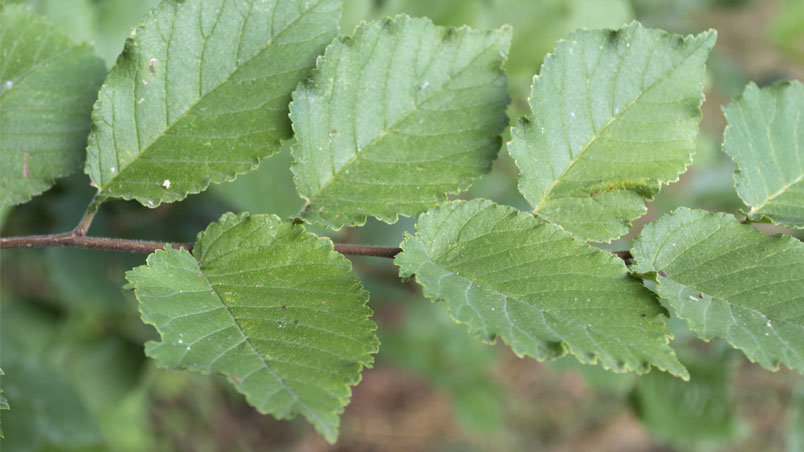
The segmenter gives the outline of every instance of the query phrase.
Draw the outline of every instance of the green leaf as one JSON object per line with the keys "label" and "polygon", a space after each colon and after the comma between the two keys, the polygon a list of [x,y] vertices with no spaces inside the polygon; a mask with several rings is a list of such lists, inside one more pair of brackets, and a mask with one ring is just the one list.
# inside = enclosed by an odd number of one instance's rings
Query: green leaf
{"label": "green leaf", "polygon": [[780,362],[804,374],[804,243],[785,235],[768,236],[747,225],[740,224],[730,215],[681,208],[647,225],[635,243],[632,253],[636,261],[633,270],[644,273],[657,272],[658,294],[667,300],[678,317],[686,320],[692,331],[705,340],[717,337],[725,339],[733,346],[742,350],[749,359],[771,370],[777,369]]}
{"label": "green leaf", "polygon": [[56,179],[71,174],[81,167],[88,133],[90,129],[90,112],[105,74],[103,61],[94,56],[90,45],[74,45],[65,35],[22,6],[14,5],[2,5],[0,39],[0,206],[20,204],[50,188]]}
{"label": "green leaf", "polygon": [[716,32],[710,31],[694,36],[682,37],[632,24],[618,30],[579,30],[557,44],[555,55],[547,56],[539,76],[535,77],[530,100],[533,117],[521,120],[512,131],[512,140],[507,147],[521,171],[519,179],[520,190],[531,205],[536,215],[588,240],[609,241],[627,232],[631,221],[647,212],[643,201],[652,199],[663,183],[673,182],[691,161],[691,154],[695,148],[703,98],[702,85],[705,61],[716,39]]}
{"label": "green leaf", "polygon": [[623,262],[611,254],[580,242],[570,234],[511,207],[497,205],[484,199],[465,202],[450,202],[419,217],[415,236],[406,235],[396,262],[404,278],[415,276],[428,298],[445,301],[453,317],[485,341],[492,341],[499,335],[519,355],[528,355],[540,360],[560,358],[568,351],[584,363],[600,363],[606,368],[621,372],[629,371],[646,372],[652,365],[684,378],[688,375],[667,343],[671,336],[664,323],[664,311],[652,295],[637,281],[630,278]]}
{"label": "green leaf", "polygon": [[334,228],[364,224],[368,215],[393,224],[400,215],[413,216],[446,199],[445,194],[466,190],[475,178],[489,171],[501,143],[499,135],[508,122],[505,112],[508,101],[505,76],[502,66],[512,36],[509,26],[497,31],[477,31],[467,28],[451,29],[434,26],[429,19],[397,18],[363,24],[357,28],[353,38],[339,38],[329,46],[310,82],[302,85],[294,92],[291,115],[298,142],[293,148],[295,181],[298,191],[307,202],[304,217]]}
{"label": "green leaf", "polygon": [[632,396],[633,405],[639,417],[656,436],[682,450],[696,450],[695,446],[707,443],[722,443],[734,438],[737,433],[737,425],[732,406],[734,402],[731,392],[729,360],[724,356],[691,356],[682,360],[690,373],[690,382],[684,382],[661,373],[652,373],[637,380],[637,385]]}
{"label": "green leaf", "polygon": [[187,368],[205,373],[222,373],[262,413],[269,413],[281,419],[301,413],[332,443],[337,438],[338,416],[350,398],[349,386],[359,382],[361,367],[370,366],[378,345],[367,304],[368,294],[350,271],[350,261],[333,250],[332,242],[305,232],[303,226],[282,222],[275,216],[240,214],[225,214],[198,236],[192,255],[185,250],[168,249],[157,251],[148,258],[147,265],[133,269],[126,274],[139,299],[143,321],[156,326],[163,341],[147,343],[146,353],[167,368]]}
{"label": "green leaf", "polygon": [[278,151],[281,140],[291,136],[287,108],[291,92],[298,82],[308,76],[316,58],[336,33],[341,0],[274,0],[257,2],[242,0],[179,1],[166,0],[148,13],[143,25],[136,28],[101,91],[93,113],[94,129],[89,138],[85,171],[99,191],[99,198],[135,199],[148,207],[183,199],[188,194],[201,192],[211,183],[221,183],[256,168],[260,160]]}
{"label": "green leaf", "polygon": [[777,83],[761,90],[752,82],[746,87],[745,91],[723,110],[729,124],[724,133],[723,150],[732,157],[738,168],[734,175],[735,183],[739,196],[751,209],[746,214],[753,220],[776,222],[790,227],[804,228],[804,85],[797,81]]}

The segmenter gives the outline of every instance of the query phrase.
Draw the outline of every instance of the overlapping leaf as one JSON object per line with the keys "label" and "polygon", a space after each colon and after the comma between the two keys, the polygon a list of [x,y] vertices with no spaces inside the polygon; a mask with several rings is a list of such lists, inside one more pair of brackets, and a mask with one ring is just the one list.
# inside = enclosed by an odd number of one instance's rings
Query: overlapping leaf
{"label": "overlapping leaf", "polygon": [[167,368],[189,368],[197,371],[223,373],[259,412],[285,419],[301,413],[331,442],[337,437],[338,416],[350,398],[350,386],[359,382],[361,369],[371,364],[378,345],[367,302],[368,295],[350,269],[350,262],[334,251],[331,242],[308,233],[300,226],[281,222],[276,216],[227,214],[199,235],[192,255],[185,250],[165,249],[149,256],[147,265],[132,269],[127,276],[139,299],[143,320],[155,326],[161,334],[161,342],[148,342],[145,352]]}
{"label": "overlapping leaf", "polygon": [[336,33],[341,0],[187,0],[165,0],[148,14],[143,25],[136,29],[101,90],[93,115],[94,129],[89,139],[86,171],[99,191],[99,198],[135,199],[148,206],[183,199],[187,194],[201,192],[211,183],[220,183],[257,167],[259,160],[279,151],[279,140],[291,136],[287,107],[291,92],[299,81],[308,75],[317,57]]}
{"label": "overlapping leaf", "polygon": [[51,187],[56,179],[80,169],[90,125],[90,112],[105,74],[103,61],[93,55],[91,47],[84,45],[74,45],[66,36],[22,6],[16,5],[2,5],[0,35],[0,207],[22,203]]}
{"label": "overlapping leaf", "polygon": [[777,222],[791,227],[804,228],[804,86],[799,81],[778,83],[760,90],[754,83],[748,85],[742,95],[723,109],[729,124],[724,134],[723,150],[730,155],[739,168],[734,177],[738,195],[751,208],[747,215],[753,219]]}
{"label": "overlapping leaf", "polygon": [[403,277],[415,276],[428,298],[446,301],[451,314],[458,322],[466,324],[471,332],[489,341],[500,335],[518,355],[528,355],[541,360],[561,357],[568,351],[585,363],[601,363],[604,367],[619,371],[633,370],[645,373],[652,365],[686,378],[687,373],[667,343],[671,335],[664,324],[663,310],[649,292],[629,276],[625,264],[611,254],[581,243],[570,234],[553,225],[541,222],[529,214],[483,200],[451,202],[420,216],[415,236],[407,236],[402,245],[403,251],[395,260]]}
{"label": "overlapping leaf", "polygon": [[588,240],[608,241],[627,232],[631,221],[645,212],[644,200],[653,198],[662,184],[675,180],[691,161],[701,114],[700,107],[703,100],[702,81],[706,59],[715,41],[715,31],[687,37],[675,36],[659,30],[645,29],[636,22],[618,30],[577,31],[558,44],[554,55],[547,57],[539,76],[535,78],[530,101],[533,117],[522,121],[512,131],[512,140],[508,147],[521,172],[519,180],[520,190],[538,216]]}
{"label": "overlapping leaf", "polygon": [[804,374],[804,244],[786,235],[768,236],[747,225],[739,224],[733,216],[696,210],[679,209],[646,226],[634,245],[632,253],[636,261],[634,269],[639,272],[656,272],[658,276],[658,294],[667,300],[679,318],[685,319],[692,330],[703,339],[722,338],[743,351],[748,358],[769,369],[777,369],[780,362]]}
{"label": "overlapping leaf", "polygon": [[433,26],[429,19],[398,18],[364,24],[356,29],[354,37],[338,39],[329,46],[310,83],[302,85],[294,92],[291,115],[298,142],[293,151],[295,180],[298,191],[307,201],[304,217],[335,228],[364,224],[368,215],[393,223],[400,215],[415,215],[445,199],[445,194],[467,189],[474,178],[488,171],[501,143],[499,135],[507,123],[505,109],[508,102],[505,77],[502,67],[511,37],[510,27],[495,31],[475,31],[467,28],[451,29]]}

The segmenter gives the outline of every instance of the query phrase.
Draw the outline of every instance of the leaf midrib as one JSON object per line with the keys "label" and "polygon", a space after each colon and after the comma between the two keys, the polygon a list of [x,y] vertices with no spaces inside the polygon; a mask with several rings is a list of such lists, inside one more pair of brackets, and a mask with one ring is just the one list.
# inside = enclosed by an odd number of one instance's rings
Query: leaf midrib
{"label": "leaf midrib", "polygon": [[577,156],[562,172],[552,183],[537,203],[532,211],[537,213],[542,208],[544,203],[550,200],[550,196],[554,189],[581,158],[586,151],[603,135],[604,131],[620,117],[632,108],[641,98],[645,94],[652,89],[659,83],[663,81],[682,66],[708,42],[708,39],[702,39],[699,46],[687,55],[684,58],[680,63],[662,76],[658,78],[646,88],[632,101],[623,108],[621,112],[616,114],[596,132],[590,141],[578,152]]}
{"label": "leaf midrib", "polygon": [[[246,65],[251,61],[257,58],[271,46],[277,38],[281,36],[298,22],[320,6],[323,3],[331,0],[318,0],[315,4],[311,5],[304,13],[299,15],[271,38],[259,51],[255,52],[253,56],[241,62],[235,69],[212,88],[189,105],[187,109],[168,125],[146,145],[140,149],[136,157],[123,166],[104,184],[98,188],[99,193],[110,186],[127,168],[138,161],[140,157],[153,148],[153,146],[167,134],[167,132],[177,125],[197,107],[202,102],[218,89],[226,83]],[[103,179],[103,171],[99,171],[99,177]],[[114,149],[116,156],[118,151],[115,145]],[[167,95],[167,86],[165,89],[165,95]],[[100,159],[98,159],[98,165],[100,168]],[[238,42],[239,45],[243,35]],[[247,16],[244,20],[248,20]],[[134,110],[136,113],[136,105]]]}

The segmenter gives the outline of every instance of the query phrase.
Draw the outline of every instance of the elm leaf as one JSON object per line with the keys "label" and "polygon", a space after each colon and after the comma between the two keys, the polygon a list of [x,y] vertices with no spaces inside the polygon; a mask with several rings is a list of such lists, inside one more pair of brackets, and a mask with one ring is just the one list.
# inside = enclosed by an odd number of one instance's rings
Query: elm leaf
{"label": "elm leaf", "polygon": [[143,24],[135,29],[101,90],[93,113],[94,129],[89,138],[85,171],[99,191],[99,199],[115,198],[134,199],[149,207],[178,200],[207,188],[209,184],[228,181],[257,167],[260,160],[280,151],[280,140],[291,137],[287,106],[296,84],[309,75],[316,58],[337,32],[341,0],[166,0],[148,13]]}
{"label": "elm leaf", "polygon": [[84,160],[84,151],[91,124],[90,113],[105,74],[104,62],[94,55],[91,47],[85,44],[75,45],[61,32],[22,6],[9,4],[0,7],[0,114],[0,207],[20,204],[50,188],[56,179],[79,170]]}
{"label": "elm leaf", "polygon": [[457,29],[434,26],[428,18],[399,17],[358,25],[353,37],[339,38],[328,47],[309,83],[300,85],[293,95],[291,117],[298,142],[292,150],[295,161],[293,168],[297,190],[307,202],[302,216],[332,228],[364,224],[369,215],[390,223],[396,222],[398,215],[413,216],[446,199],[446,194],[466,190],[475,178],[489,171],[501,144],[500,134],[508,122],[505,110],[509,101],[506,80],[502,67],[511,39],[510,26],[494,31],[476,31],[465,27]]}
{"label": "elm leaf", "polygon": [[748,225],[740,224],[732,215],[680,208],[647,225],[634,244],[632,252],[635,260],[634,270],[643,273],[655,272],[658,280],[657,294],[666,299],[678,317],[685,320],[693,332],[703,339],[721,338],[742,351],[750,360],[774,371],[781,363],[804,374],[804,243],[785,235],[768,236]]}
{"label": "elm leaf", "polygon": [[723,149],[735,162],[738,168],[734,175],[735,183],[739,196],[751,209],[746,213],[752,220],[769,221],[796,228],[804,228],[804,85],[797,81],[777,83],[761,90],[752,82],[746,87],[745,91],[723,110],[729,124],[724,133]]}
{"label": "elm leaf", "polygon": [[162,341],[146,343],[146,353],[167,368],[185,368],[205,373],[224,374],[258,411],[283,419],[303,414],[329,442],[335,442],[341,412],[351,397],[350,387],[360,380],[362,367],[371,366],[378,344],[374,331],[377,326],[369,319],[368,296],[358,278],[351,273],[349,260],[333,250],[332,242],[304,231],[304,226],[281,222],[277,216],[238,214],[226,214],[200,234],[191,254],[185,250],[167,248],[149,255],[146,264],[127,272],[127,278],[139,301],[143,321],[156,327]]}
{"label": "elm leaf", "polygon": [[499,335],[519,356],[528,355],[540,360],[559,358],[569,352],[583,363],[598,364],[620,373],[631,370],[642,373],[654,366],[686,379],[689,375],[668,344],[671,334],[664,323],[665,312],[651,293],[630,276],[624,263],[610,253],[591,247],[554,225],[540,221],[529,214],[484,200],[448,203],[424,213],[418,220],[415,236],[407,235],[401,246],[404,251],[395,258],[402,277],[409,278],[414,276],[428,298],[439,301],[443,300],[455,320],[466,325],[471,333],[491,342]]}
{"label": "elm leaf", "polygon": [[703,78],[706,59],[715,42],[716,32],[708,31],[695,36],[683,37],[644,27],[635,22],[618,30],[579,30],[557,44],[555,54],[547,57],[538,76],[534,78],[530,103],[533,117],[521,120],[513,130],[508,149],[520,168],[519,187],[536,215],[590,241],[609,241],[627,232],[631,221],[646,212],[645,200],[651,200],[663,184],[675,181],[690,163],[695,146],[703,99]]}

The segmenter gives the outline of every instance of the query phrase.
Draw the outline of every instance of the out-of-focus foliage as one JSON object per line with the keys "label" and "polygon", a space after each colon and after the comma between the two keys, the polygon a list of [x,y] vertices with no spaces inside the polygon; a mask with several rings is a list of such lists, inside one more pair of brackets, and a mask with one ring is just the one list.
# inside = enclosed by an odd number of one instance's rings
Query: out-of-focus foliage
{"label": "out-of-focus foliage", "polygon": [[730,379],[731,375],[726,356],[701,356],[689,353],[689,357],[681,360],[690,372],[690,382],[684,382],[663,373],[653,373],[639,379],[632,395],[632,402],[638,414],[657,436],[683,450],[726,442],[736,436],[738,429],[733,410],[733,399],[731,395]]}
{"label": "out-of-focus foliage", "polygon": [[788,57],[799,62],[804,62],[804,1],[800,0],[785,0],[780,4],[781,8],[774,21],[770,30],[772,40]]}
{"label": "out-of-focus foliage", "polygon": [[379,333],[382,348],[378,360],[383,363],[394,365],[425,378],[434,385],[450,395],[455,415],[468,432],[492,433],[501,431],[504,426],[503,402],[503,389],[490,373],[491,368],[500,360],[500,349],[486,346],[467,335],[461,326],[455,324],[446,311],[440,307],[408,294],[414,303],[405,309],[404,316],[398,327],[389,326]]}
{"label": "out-of-focus foliage", "polygon": [[160,0],[9,0],[15,3],[24,3],[32,7],[33,11],[44,16],[53,23],[68,34],[75,41],[92,43],[95,47],[97,55],[103,58],[108,68],[112,66],[123,48],[123,43],[133,27],[139,23],[146,11],[157,4]]}

